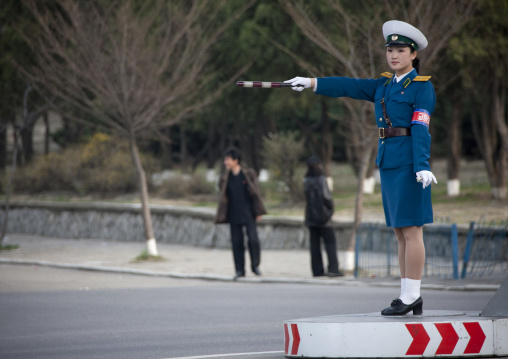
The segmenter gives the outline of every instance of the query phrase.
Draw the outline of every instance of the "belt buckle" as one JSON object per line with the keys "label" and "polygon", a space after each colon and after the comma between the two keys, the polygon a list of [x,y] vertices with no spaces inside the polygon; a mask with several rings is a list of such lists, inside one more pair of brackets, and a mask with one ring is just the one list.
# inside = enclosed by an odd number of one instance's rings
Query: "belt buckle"
{"label": "belt buckle", "polygon": [[379,137],[380,139],[384,139],[385,137],[385,129],[386,128],[382,127],[378,129],[379,131]]}

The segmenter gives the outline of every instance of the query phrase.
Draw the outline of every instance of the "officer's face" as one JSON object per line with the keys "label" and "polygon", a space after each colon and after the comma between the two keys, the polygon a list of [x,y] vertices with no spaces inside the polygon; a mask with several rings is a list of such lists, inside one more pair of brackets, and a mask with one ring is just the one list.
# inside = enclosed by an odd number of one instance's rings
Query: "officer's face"
{"label": "officer's face", "polygon": [[416,51],[412,53],[410,47],[406,46],[398,47],[400,46],[390,46],[386,48],[386,58],[389,65],[392,71],[395,71],[397,75],[401,75],[410,71],[413,69],[412,62],[416,57],[417,54]]}

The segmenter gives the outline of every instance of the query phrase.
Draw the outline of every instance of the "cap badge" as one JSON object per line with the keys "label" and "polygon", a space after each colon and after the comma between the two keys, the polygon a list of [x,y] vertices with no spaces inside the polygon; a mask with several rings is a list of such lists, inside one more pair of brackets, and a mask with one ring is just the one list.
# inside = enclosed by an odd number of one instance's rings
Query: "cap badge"
{"label": "cap badge", "polygon": [[398,39],[398,35],[392,35],[391,38],[392,41],[396,41]]}

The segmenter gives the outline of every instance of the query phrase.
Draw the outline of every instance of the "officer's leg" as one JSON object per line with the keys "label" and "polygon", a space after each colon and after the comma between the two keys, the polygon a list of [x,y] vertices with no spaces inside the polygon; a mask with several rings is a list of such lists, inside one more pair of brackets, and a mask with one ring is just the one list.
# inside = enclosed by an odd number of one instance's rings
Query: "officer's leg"
{"label": "officer's leg", "polygon": [[423,239],[423,230],[421,226],[402,227],[402,230],[405,241],[405,277],[416,280],[421,280],[425,261],[425,249]]}
{"label": "officer's leg", "polygon": [[406,244],[402,228],[394,228],[394,232],[398,241],[398,256],[399,266],[401,278],[405,278],[405,263]]}
{"label": "officer's leg", "polygon": [[416,301],[420,296],[420,291],[421,281],[425,260],[425,249],[423,239],[423,230],[421,226],[412,226],[410,227],[402,227],[402,231],[405,242],[405,277],[404,290],[402,295],[400,298],[404,304],[410,304]]}
{"label": "officer's leg", "polygon": [[243,274],[245,273],[244,264],[245,261],[244,256],[245,249],[244,244],[243,225],[231,224],[230,227],[232,244],[233,254],[235,265],[235,269],[237,273],[240,272]]}
{"label": "officer's leg", "polygon": [[398,258],[399,266],[401,281],[401,288],[399,298],[403,295],[405,284],[405,260],[406,244],[402,228],[394,228],[394,230],[396,237],[398,241]]}

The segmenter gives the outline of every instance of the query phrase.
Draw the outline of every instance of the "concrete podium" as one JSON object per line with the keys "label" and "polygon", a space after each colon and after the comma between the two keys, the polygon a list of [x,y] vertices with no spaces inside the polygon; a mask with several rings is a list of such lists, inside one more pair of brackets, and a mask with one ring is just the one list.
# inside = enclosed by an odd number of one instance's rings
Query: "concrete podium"
{"label": "concrete podium", "polygon": [[388,358],[431,357],[485,357],[508,356],[508,276],[482,313],[473,312],[425,310],[421,316],[410,315],[385,317],[378,313],[339,315],[284,321],[284,344],[285,356],[289,358]]}

